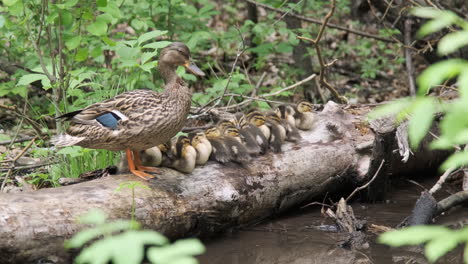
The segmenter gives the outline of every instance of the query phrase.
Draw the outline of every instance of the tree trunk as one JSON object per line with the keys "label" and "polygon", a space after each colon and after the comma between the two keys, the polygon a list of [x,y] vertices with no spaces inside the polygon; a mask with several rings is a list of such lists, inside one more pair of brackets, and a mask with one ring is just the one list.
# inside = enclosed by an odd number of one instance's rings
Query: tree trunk
{"label": "tree trunk", "polygon": [[[354,115],[349,113],[357,113],[355,109],[344,111],[333,102],[327,104],[322,112],[317,115],[317,123],[311,131],[302,132],[302,141],[297,144],[286,143],[283,147],[283,153],[279,154],[270,153],[253,159],[249,165],[243,168],[234,164],[225,166],[213,162],[197,168],[190,174],[182,174],[170,169],[162,169],[163,174],[148,182],[141,182],[150,188],[136,190],[136,218],[143,226],[160,232],[172,238],[187,236],[204,236],[223,231],[230,227],[251,223],[279,213],[285,210],[311,200],[323,194],[350,187],[349,182],[360,183],[368,179],[368,173],[372,158],[372,143],[375,137],[371,130],[361,129],[365,119],[366,111]],[[132,201],[131,190],[115,191],[119,184],[128,181],[135,181],[139,179],[131,175],[118,175],[69,186],[17,194],[0,194],[0,263],[24,263],[43,258],[54,259],[61,263],[71,263],[70,254],[63,249],[63,242],[83,227],[76,223],[76,218],[95,208],[105,211],[111,219],[130,219]],[[420,159],[425,167],[436,166],[445,155],[432,155],[430,160]],[[405,167],[400,161],[400,165],[392,168],[394,174]]]}

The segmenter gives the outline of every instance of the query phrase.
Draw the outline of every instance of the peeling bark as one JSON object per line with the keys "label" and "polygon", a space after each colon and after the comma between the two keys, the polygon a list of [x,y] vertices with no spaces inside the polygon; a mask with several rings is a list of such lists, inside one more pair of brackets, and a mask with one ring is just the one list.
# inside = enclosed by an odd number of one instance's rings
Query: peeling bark
{"label": "peeling bark", "polygon": [[[224,166],[213,162],[202,167],[198,167],[190,174],[185,175],[170,169],[162,168],[163,174],[148,182],[143,182],[149,189],[138,189],[136,193],[136,218],[143,226],[160,232],[172,238],[187,236],[204,236],[223,231],[230,227],[246,224],[266,218],[330,192],[349,187],[351,180],[363,181],[367,180],[372,151],[363,151],[361,147],[374,141],[373,132],[362,133],[356,126],[362,123],[365,117],[344,112],[339,106],[331,102],[327,104],[322,112],[317,115],[317,123],[311,131],[301,132],[303,139],[299,144],[286,143],[281,154],[272,153],[256,158],[246,167],[231,164]],[[130,218],[132,199],[130,190],[115,191],[119,184],[126,181],[135,181],[140,179],[131,175],[118,175],[63,187],[18,194],[0,194],[0,263],[24,263],[42,258],[57,259],[59,263],[70,263],[70,253],[63,250],[63,242],[83,227],[77,224],[75,218],[94,208],[102,209],[112,219]],[[430,164],[437,165],[441,157],[436,160],[423,160],[426,167]],[[405,166],[397,166],[392,171],[398,171]]]}

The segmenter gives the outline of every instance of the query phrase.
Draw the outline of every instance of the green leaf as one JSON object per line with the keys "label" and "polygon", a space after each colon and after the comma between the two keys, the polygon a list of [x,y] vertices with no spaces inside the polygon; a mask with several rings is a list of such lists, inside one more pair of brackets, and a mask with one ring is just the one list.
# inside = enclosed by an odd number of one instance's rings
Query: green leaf
{"label": "green leaf", "polygon": [[120,191],[123,189],[133,189],[140,188],[149,190],[150,188],[146,185],[141,182],[135,181],[127,181],[119,184],[119,187],[114,191]]}
{"label": "green leaf", "polygon": [[70,28],[73,24],[73,18],[72,13],[67,10],[62,10],[60,15],[61,17],[61,21],[62,25],[66,28]]}
{"label": "green leaf", "polygon": [[132,231],[134,230],[125,232],[125,233],[100,240],[94,243],[90,246],[86,248],[80,253],[76,259],[77,262],[82,263],[106,263],[111,262],[117,264],[141,263],[144,256],[145,245],[151,244],[158,245],[162,245],[168,242],[166,238],[157,232],[151,231]]}
{"label": "green leaf", "polygon": [[7,7],[8,5],[8,7],[13,5],[17,3],[18,0],[4,0],[2,1]]}
{"label": "green leaf", "polygon": [[453,142],[447,137],[442,135],[437,139],[433,141],[430,143],[430,147],[433,149],[452,149],[454,146]]}
{"label": "green leaf", "polygon": [[131,59],[135,61],[136,64],[136,60],[137,56],[139,53],[139,49],[137,48],[133,48],[125,46],[121,46],[123,47],[119,47],[116,51],[116,54],[123,59]]}
{"label": "green leaf", "polygon": [[440,10],[430,7],[418,7],[412,9],[411,12],[413,15],[424,18],[436,18],[440,16],[443,12]]}
{"label": "green leaf", "polygon": [[23,7],[24,9],[23,1],[21,0],[17,0],[19,1],[14,1],[14,4],[13,4],[8,7],[8,11],[11,15],[15,16],[19,16],[23,15]]}
{"label": "green leaf", "polygon": [[143,30],[146,26],[147,28],[147,26],[146,22],[141,20],[137,18],[131,20],[130,25],[136,30]]}
{"label": "green leaf", "polygon": [[468,109],[466,109],[466,105],[462,104],[462,101],[456,101],[450,105],[450,107],[446,110],[446,114],[440,123],[441,134],[449,138],[451,141],[468,126],[468,120],[466,117],[468,114]]}
{"label": "green leaf", "polygon": [[442,256],[444,255],[453,249],[458,245],[458,238],[455,232],[451,231],[451,232],[445,235],[438,238],[436,238],[426,244],[425,249],[425,255],[428,259],[430,262],[434,262]]}
{"label": "green leaf", "polygon": [[417,148],[420,142],[424,137],[431,126],[434,119],[434,114],[436,111],[436,102],[433,98],[429,97],[417,98],[413,105],[412,117],[409,121],[408,128],[408,134],[412,148],[415,149]]}
{"label": "green leaf", "polygon": [[122,17],[122,14],[119,7],[115,2],[111,1],[112,2],[107,2],[107,6],[103,7],[98,7],[98,10],[106,13],[110,14],[113,18],[118,19]]}
{"label": "green leaf", "polygon": [[47,79],[47,76],[43,74],[25,74],[27,75],[23,75],[18,81],[17,85],[27,85],[33,82],[40,80]]}
{"label": "green leaf", "polygon": [[116,46],[116,42],[110,39],[106,36],[102,36],[104,37],[101,37],[101,40],[108,45],[112,47]]}
{"label": "green leaf", "polygon": [[142,53],[141,58],[141,63],[142,65],[149,61],[151,59],[159,53],[155,51],[156,52],[146,52]]}
{"label": "green leaf", "polygon": [[185,239],[181,240],[177,240],[174,244],[156,248],[155,247],[148,249],[148,259],[154,263],[174,263],[179,259],[184,259],[183,263],[187,263],[187,259],[195,259],[191,256],[203,254],[205,252],[205,248],[198,239]]}
{"label": "green leaf", "polygon": [[464,263],[467,264],[468,262],[468,243],[466,243],[465,246],[464,251],[464,255],[463,253],[464,257]]}
{"label": "green leaf", "polygon": [[101,47],[99,46],[97,47],[96,47],[91,51],[90,56],[94,58],[96,58],[104,54],[103,53],[103,52]]}
{"label": "green leaf", "polygon": [[109,14],[107,13],[103,13],[105,14],[102,14],[96,17],[96,20],[100,20],[108,24],[113,22],[114,18]]}
{"label": "green leaf", "polygon": [[451,59],[438,62],[432,65],[425,70],[418,76],[417,81],[419,87],[418,92],[419,95],[424,95],[434,86],[441,84],[444,80],[452,78],[459,74],[462,69],[467,66],[467,62],[463,60],[459,59]]}
{"label": "green leaf", "polygon": [[468,164],[468,152],[466,151],[462,151],[464,152],[458,152],[453,154],[441,165],[441,169],[444,170],[446,170],[450,168],[457,168],[462,166]]}
{"label": "green leaf", "polygon": [[96,2],[98,7],[106,7],[107,5],[107,0],[97,0]]}
{"label": "green leaf", "polygon": [[82,39],[80,35],[76,36],[74,36],[65,40],[65,46],[68,48],[66,49],[72,50],[76,48],[80,45]]}
{"label": "green leaf", "polygon": [[417,32],[416,36],[420,38],[432,33],[436,32],[442,29],[451,25],[456,22],[458,18],[454,13],[444,11],[446,12],[440,12],[440,14],[435,18],[425,23]]}
{"label": "green leaf", "polygon": [[395,247],[406,245],[416,245],[427,242],[427,241],[449,233],[451,229],[441,226],[412,226],[404,229],[386,232],[378,237],[378,242],[385,244]]}
{"label": "green leaf", "polygon": [[75,6],[78,2],[78,0],[68,0],[63,3],[61,4],[56,4],[56,6],[60,9],[67,9]]}
{"label": "green leaf", "polygon": [[107,32],[108,27],[106,22],[100,19],[96,19],[96,21],[91,24],[87,26],[87,31],[93,35],[98,36],[102,36],[106,34]]}
{"label": "green leaf", "polygon": [[104,224],[107,218],[107,215],[101,210],[97,209],[93,209],[87,213],[86,214],[81,216],[78,218],[78,222],[81,224],[96,224],[94,225]]}
{"label": "green leaf", "polygon": [[5,23],[5,17],[2,15],[0,15],[0,28],[3,28]]}
{"label": "green leaf", "polygon": [[149,48],[157,50],[161,48],[163,48],[167,46],[173,42],[167,41],[158,41],[156,42],[150,43],[143,46],[143,48]]}
{"label": "green leaf", "polygon": [[149,73],[151,73],[151,70],[156,66],[156,62],[155,61],[151,61],[149,62],[139,66],[141,69]]}
{"label": "green leaf", "polygon": [[74,59],[76,60],[74,61],[80,62],[86,60],[88,56],[88,48],[79,48],[77,52]]}
{"label": "green leaf", "polygon": [[266,109],[264,110],[271,109],[270,105],[266,102],[262,101],[258,101],[256,102],[259,108],[262,109]]}
{"label": "green leaf", "polygon": [[83,156],[83,150],[81,147],[75,146],[68,146],[70,147],[65,147],[56,152],[58,153],[56,154],[67,155],[68,155],[72,157],[72,158],[77,157]]}
{"label": "green leaf", "polygon": [[459,91],[461,98],[465,104],[468,103],[468,67],[465,67],[459,75],[458,79],[459,87]]}
{"label": "green leaf", "polygon": [[451,53],[463,47],[468,45],[468,30],[462,30],[456,32],[450,33],[445,36],[439,41],[437,50],[439,55],[446,55]]}
{"label": "green leaf", "polygon": [[371,120],[379,118],[386,116],[389,116],[394,115],[400,112],[411,104],[411,101],[407,98],[402,98],[404,99],[399,99],[389,103],[379,106],[372,111],[368,114],[368,118]]}
{"label": "green leaf", "polygon": [[289,43],[282,42],[280,43],[276,46],[276,51],[280,53],[288,53],[292,52],[293,48]]}
{"label": "green leaf", "polygon": [[167,34],[168,31],[154,30],[155,31],[148,32],[143,34],[139,36],[138,41],[138,42],[140,45],[145,42],[151,39],[153,39],[157,37],[162,35]]}

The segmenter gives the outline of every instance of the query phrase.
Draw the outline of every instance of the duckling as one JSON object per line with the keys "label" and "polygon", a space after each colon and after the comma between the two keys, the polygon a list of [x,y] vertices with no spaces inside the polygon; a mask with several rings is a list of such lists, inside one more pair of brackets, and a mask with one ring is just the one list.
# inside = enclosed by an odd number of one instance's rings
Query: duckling
{"label": "duckling", "polygon": [[271,132],[269,140],[271,148],[272,148],[275,153],[278,153],[282,151],[281,147],[286,137],[286,130],[282,124],[281,119],[277,116],[275,112],[269,111],[271,112],[267,112],[266,117],[266,123],[268,127],[269,127]]}
{"label": "duckling", "polygon": [[279,105],[275,110],[275,114],[282,119],[282,124],[286,130],[286,140],[288,141],[295,142],[299,141],[302,137],[301,137],[297,128],[296,128],[294,115],[295,111],[292,107],[288,105],[282,104],[283,105]]}
{"label": "duckling", "polygon": [[194,170],[196,163],[197,153],[194,147],[190,143],[190,139],[185,136],[179,136],[174,147],[174,159],[172,162],[171,167],[181,172],[186,173],[190,173]]}
{"label": "duckling", "polygon": [[267,152],[268,146],[268,140],[263,133],[258,127],[253,124],[247,122],[245,115],[241,114],[238,118],[238,126],[240,127],[239,132],[243,138],[246,146],[250,154],[256,156],[254,155],[263,154]]}
{"label": "duckling", "polygon": [[264,114],[258,111],[254,110],[249,112],[248,113],[245,118],[247,123],[248,123],[252,124],[256,126],[261,130],[264,135],[266,139],[269,139],[271,133],[269,128],[266,124],[266,118]]}
{"label": "duckling", "polygon": [[206,164],[212,152],[212,146],[210,142],[207,138],[203,131],[195,131],[188,134],[188,135],[191,145],[196,149],[197,155],[196,161],[196,165],[202,165]]}
{"label": "duckling", "polygon": [[231,152],[232,157],[232,161],[245,165],[250,159],[250,157],[247,149],[244,145],[240,136],[238,129],[233,125],[231,121],[222,120],[218,123],[217,127],[221,134],[223,138],[225,144]]}
{"label": "duckling", "polygon": [[171,150],[171,140],[167,142],[162,144],[157,145],[157,146],[161,153],[162,158],[161,159],[161,166],[166,167],[171,167],[172,161],[174,160],[174,156]]}
{"label": "duckling", "polygon": [[295,120],[295,124],[298,129],[305,130],[310,130],[314,124],[315,119],[313,111],[313,106],[310,102],[304,101],[302,101],[297,104],[296,109],[294,116]]}
{"label": "duckling", "polygon": [[275,109],[275,113],[282,119],[283,119],[289,124],[292,126],[295,126],[295,121],[294,116],[295,112],[294,108],[290,106],[285,104],[281,104]]}
{"label": "duckling", "polygon": [[216,127],[212,127],[205,130],[204,134],[210,143],[212,147],[212,152],[210,156],[210,159],[217,161],[221,163],[225,163],[230,161],[232,156],[231,152],[226,145],[222,139],[222,136],[220,132]]}

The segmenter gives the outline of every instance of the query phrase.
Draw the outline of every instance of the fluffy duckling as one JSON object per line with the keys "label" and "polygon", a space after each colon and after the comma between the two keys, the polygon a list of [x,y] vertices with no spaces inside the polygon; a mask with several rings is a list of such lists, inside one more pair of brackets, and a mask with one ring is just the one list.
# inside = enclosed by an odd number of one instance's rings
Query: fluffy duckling
{"label": "fluffy duckling", "polygon": [[232,161],[245,165],[250,159],[249,153],[247,149],[244,145],[240,136],[238,129],[233,125],[231,121],[222,120],[218,123],[217,128],[221,132],[224,142],[227,147],[231,152],[232,157]]}
{"label": "fluffy duckling", "polygon": [[295,124],[298,129],[305,130],[310,130],[314,124],[315,119],[313,111],[313,106],[310,102],[304,101],[302,101],[297,104],[296,109],[294,116],[295,120]]}
{"label": "fluffy duckling", "polygon": [[267,140],[268,138],[269,140],[271,132],[269,128],[266,124],[266,119],[265,115],[261,112],[254,110],[249,112],[248,113],[245,117],[246,121],[246,122],[252,124],[256,126],[261,130]]}
{"label": "fluffy duckling", "polygon": [[296,128],[294,115],[295,111],[292,106],[287,105],[283,104],[278,106],[275,110],[275,112],[280,119],[282,119],[282,124],[286,130],[286,140],[288,141],[295,142],[300,141],[301,137],[297,128]]}
{"label": "fluffy duckling", "polygon": [[226,145],[223,140],[222,136],[220,132],[216,127],[212,127],[205,130],[204,134],[210,143],[212,147],[212,152],[210,156],[210,159],[212,159],[221,163],[225,163],[230,161],[232,156],[231,152]]}
{"label": "fluffy duckling", "polygon": [[246,118],[243,114],[239,117],[238,126],[240,127],[239,131],[244,140],[245,144],[251,155],[265,154],[268,149],[268,140],[263,133],[260,128],[253,124],[247,122]]}
{"label": "fluffy duckling", "polygon": [[196,163],[197,153],[194,147],[190,143],[190,139],[185,136],[179,136],[175,144],[174,153],[174,159],[172,162],[171,167],[181,172],[186,173],[190,173],[194,170]]}
{"label": "fluffy duckling", "polygon": [[195,149],[197,153],[196,164],[197,165],[202,165],[206,164],[212,152],[212,146],[210,142],[207,138],[203,131],[195,131],[188,134],[188,136],[191,144]]}
{"label": "fluffy duckling", "polygon": [[275,112],[267,112],[266,117],[266,123],[268,127],[269,127],[271,132],[269,140],[271,148],[272,148],[275,153],[278,153],[282,151],[281,147],[284,142],[286,138],[286,130],[282,124],[282,120],[277,116]]}
{"label": "fluffy duckling", "polygon": [[290,106],[285,104],[281,104],[275,109],[275,113],[282,119],[292,126],[295,126],[295,121],[294,116],[295,112],[294,108]]}
{"label": "fluffy duckling", "polygon": [[253,156],[259,155],[261,151],[260,147],[253,136],[246,130],[241,128],[239,121],[237,118],[238,114],[235,120],[221,120],[217,125],[220,130],[224,136],[229,136],[233,137],[241,143],[243,144],[249,154]]}

